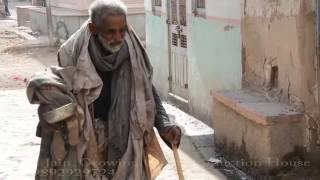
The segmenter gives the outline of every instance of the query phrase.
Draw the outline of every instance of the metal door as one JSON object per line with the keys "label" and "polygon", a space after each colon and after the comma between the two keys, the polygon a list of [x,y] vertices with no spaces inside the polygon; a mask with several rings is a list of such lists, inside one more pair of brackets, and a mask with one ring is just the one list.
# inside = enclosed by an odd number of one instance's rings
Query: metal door
{"label": "metal door", "polygon": [[170,19],[169,23],[170,27],[170,33],[171,47],[170,51],[171,55],[170,62],[170,75],[169,79],[170,83],[170,89],[171,93],[184,99],[188,101],[188,68],[187,45],[187,32],[186,9],[186,0],[170,0],[171,4],[170,5]]}

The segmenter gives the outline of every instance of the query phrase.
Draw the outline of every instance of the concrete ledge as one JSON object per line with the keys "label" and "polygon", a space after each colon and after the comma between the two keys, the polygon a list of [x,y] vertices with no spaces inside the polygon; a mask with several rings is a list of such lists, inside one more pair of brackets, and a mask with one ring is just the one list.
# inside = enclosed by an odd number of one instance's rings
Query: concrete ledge
{"label": "concrete ledge", "polygon": [[189,113],[189,107],[188,100],[185,99],[171,93],[169,93],[168,99],[170,100],[168,101],[176,105],[178,108],[187,113]]}
{"label": "concrete ledge", "polygon": [[214,93],[213,126],[215,131],[214,135],[215,145],[219,152],[232,162],[235,162],[239,168],[250,172],[267,173],[276,171],[285,168],[293,168],[293,166],[285,166],[282,164],[287,164],[300,159],[303,155],[303,151],[305,135],[305,123],[303,113],[297,112],[289,106],[281,103],[270,102],[261,94],[247,90],[241,90],[237,91],[222,91]]}
{"label": "concrete ledge", "polygon": [[16,33],[16,34],[24,39],[34,41],[38,40],[37,39],[37,38],[23,31],[21,31],[18,29],[13,29],[12,31]]}
{"label": "concrete ledge", "polygon": [[299,121],[303,117],[303,113],[297,112],[292,108],[284,104],[280,103],[270,102],[262,96],[255,92],[251,92],[243,90],[238,91],[230,91],[214,92],[214,99],[216,100],[245,117],[249,120],[251,120],[259,124],[266,125],[270,125],[278,123],[287,122],[294,122]]}

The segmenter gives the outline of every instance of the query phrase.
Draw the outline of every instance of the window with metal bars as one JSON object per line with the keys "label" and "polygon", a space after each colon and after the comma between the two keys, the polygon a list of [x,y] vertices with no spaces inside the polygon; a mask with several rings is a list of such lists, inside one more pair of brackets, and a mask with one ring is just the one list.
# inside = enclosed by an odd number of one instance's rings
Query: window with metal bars
{"label": "window with metal bars", "polygon": [[161,6],[162,4],[161,0],[153,0],[154,7],[155,6]]}
{"label": "window with metal bars", "polygon": [[179,38],[178,34],[174,33],[172,33],[172,45],[174,46],[178,46],[178,38]]}
{"label": "window with metal bars", "polygon": [[205,4],[205,0],[196,0],[197,2],[197,8],[205,8],[206,7]]}
{"label": "window with metal bars", "polygon": [[161,12],[162,0],[151,0],[152,2],[152,7],[153,15],[157,16],[161,16]]}
{"label": "window with metal bars", "polygon": [[184,48],[187,48],[187,36],[185,35],[181,35],[180,39],[181,37],[181,41],[180,44],[181,42],[180,46]]}
{"label": "window with metal bars", "polygon": [[206,0],[192,0],[193,12],[194,15],[198,17],[206,17]]}

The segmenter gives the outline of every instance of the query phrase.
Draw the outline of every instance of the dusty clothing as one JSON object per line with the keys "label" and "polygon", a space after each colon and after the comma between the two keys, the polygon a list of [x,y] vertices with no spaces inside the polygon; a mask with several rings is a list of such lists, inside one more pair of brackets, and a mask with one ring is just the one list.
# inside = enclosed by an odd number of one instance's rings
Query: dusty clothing
{"label": "dusty clothing", "polygon": [[[99,127],[107,129],[104,132],[108,141],[103,141],[102,144],[98,142],[102,147],[106,144],[105,148],[107,153],[107,161],[115,162],[122,157],[127,147],[129,131],[129,114],[132,104],[132,95],[130,90],[133,85],[132,82],[132,72],[130,66],[130,57],[127,43],[124,42],[119,52],[113,53],[109,49],[104,47],[97,34],[91,35],[89,46],[89,54],[98,73],[103,82],[103,86],[102,91],[98,99],[94,103],[94,111],[95,119],[98,119]],[[161,126],[161,123],[156,123],[158,130],[161,132],[166,126],[171,125],[168,117],[165,112],[154,86],[152,89],[153,97],[155,102],[157,115],[156,121],[161,121],[164,126]],[[117,164],[107,164],[105,168],[108,172],[112,172],[116,170]],[[118,109],[117,114],[113,114],[114,109]],[[117,100],[121,97],[121,101]]]}
{"label": "dusty clothing", "polygon": [[[39,117],[41,121],[47,121],[48,123],[52,123],[52,119],[43,117],[44,113],[71,103],[76,105],[77,109],[74,116],[69,118],[64,121],[55,122],[62,128],[56,132],[48,132],[39,125],[37,129],[37,136],[41,138],[41,144],[37,170],[36,173],[36,179],[76,179],[75,175],[79,176],[82,174],[77,170],[81,168],[81,166],[77,161],[76,147],[80,142],[80,138],[79,133],[84,122],[84,118],[82,108],[77,104],[75,96],[71,92],[67,84],[62,78],[67,76],[73,71],[66,71],[66,69],[56,67],[52,67],[50,71],[34,75],[27,85],[27,96],[31,104],[40,104],[38,111]],[[69,173],[64,172],[69,170]],[[76,163],[69,163],[74,162]]]}
{"label": "dusty clothing", "polygon": [[[130,117],[130,110],[134,108],[135,98],[134,91],[130,90],[134,87],[133,80],[133,72],[131,69],[130,57],[127,42],[123,45],[119,52],[113,53],[106,51],[99,42],[98,35],[92,35],[90,39],[88,50],[93,63],[98,72],[103,73],[112,72],[111,80],[108,85],[107,82],[103,82],[104,84],[100,97],[103,96],[107,99],[109,99],[110,106],[103,110],[108,112],[105,117],[101,117],[106,123],[106,134],[107,140],[106,144],[108,161],[116,161],[122,157],[127,148],[129,129],[129,121],[134,117]],[[103,94],[106,87],[109,90],[108,94]],[[113,171],[109,167],[108,171]],[[146,94],[152,98],[152,95]],[[105,80],[106,77],[101,80]]]}
{"label": "dusty clothing", "polygon": [[[162,105],[157,112],[155,101],[159,103],[160,99],[154,92],[151,81],[152,75],[152,69],[147,56],[142,46],[133,32],[129,29],[125,39],[126,43],[127,52],[129,52],[129,58],[123,58],[122,64],[117,68],[113,69],[111,81],[111,101],[107,117],[107,130],[102,132],[107,133],[107,141],[101,146],[99,126],[101,122],[95,123],[94,112],[92,104],[96,101],[101,94],[103,83],[100,76],[97,72],[95,64],[97,59],[92,60],[88,52],[91,36],[86,23],[78,32],[77,32],[63,45],[59,51],[59,63],[62,68],[53,69],[53,74],[60,78],[67,90],[66,91],[62,88],[69,101],[59,104],[47,104],[40,102],[43,111],[48,111],[57,108],[66,103],[73,102],[77,104],[77,108],[74,117],[63,123],[67,134],[55,135],[58,133],[42,133],[42,140],[41,147],[46,146],[52,149],[45,152],[40,151],[38,170],[44,167],[44,170],[57,169],[70,169],[77,173],[70,174],[66,173],[62,176],[52,173],[49,175],[37,174],[37,179],[103,179],[105,172],[100,171],[105,169],[105,164],[98,163],[106,161],[102,154],[107,153],[108,158],[114,156],[109,154],[108,150],[108,146],[113,143],[120,151],[121,158],[116,170],[112,175],[114,179],[150,179],[156,176],[157,172],[166,164],[163,154],[157,141],[152,127],[156,124],[160,131],[171,122],[160,122],[168,120],[165,114]],[[31,103],[39,103],[39,96],[45,93],[28,93],[28,96]],[[64,148],[53,146],[55,142],[64,143]],[[61,159],[52,159],[52,152],[56,152]],[[128,133],[123,133],[123,124],[125,127],[127,122]],[[40,89],[34,87],[31,92],[35,92]],[[124,81],[127,88],[121,88]],[[123,114],[122,108],[129,112]],[[119,135],[125,136],[120,139]],[[71,139],[72,143],[67,141]],[[72,135],[68,134],[73,131]],[[115,143],[119,140],[120,143]],[[57,84],[50,84],[54,86]]]}

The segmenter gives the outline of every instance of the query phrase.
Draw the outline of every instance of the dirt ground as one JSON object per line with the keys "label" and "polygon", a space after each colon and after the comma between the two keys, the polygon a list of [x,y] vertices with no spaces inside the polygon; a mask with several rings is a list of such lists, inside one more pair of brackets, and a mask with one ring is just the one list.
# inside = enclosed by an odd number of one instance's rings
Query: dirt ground
{"label": "dirt ground", "polygon": [[48,47],[39,48],[27,47],[29,46],[26,40],[14,33],[9,31],[0,29],[0,70],[1,74],[0,79],[0,90],[11,89],[15,89],[24,88],[28,80],[34,73],[45,70],[45,68],[49,67],[57,64],[56,56],[57,48],[53,47],[52,48]]}
{"label": "dirt ground", "polygon": [[[12,30],[18,30],[16,19],[16,13],[15,6],[19,5],[27,5],[31,2],[26,1],[16,0],[9,0],[9,8],[11,13],[11,17],[0,17],[0,74],[1,72],[0,81],[0,90],[19,89],[24,88],[27,81],[34,73],[45,70],[48,67],[52,65],[56,65],[56,56],[57,48],[50,48],[46,47],[40,48],[33,48],[33,44],[37,44],[37,42],[30,43],[30,42],[21,36],[13,32]],[[42,39],[38,41],[43,41]]]}

